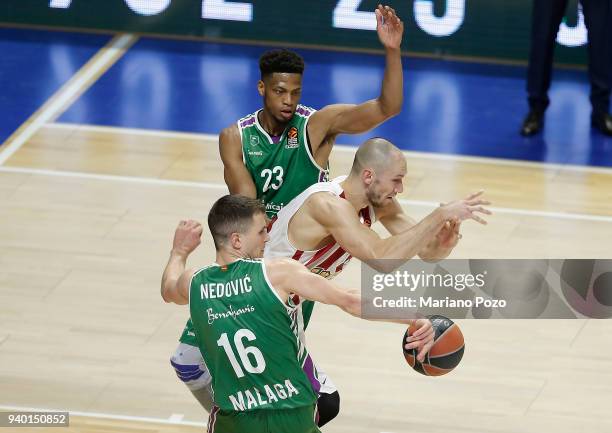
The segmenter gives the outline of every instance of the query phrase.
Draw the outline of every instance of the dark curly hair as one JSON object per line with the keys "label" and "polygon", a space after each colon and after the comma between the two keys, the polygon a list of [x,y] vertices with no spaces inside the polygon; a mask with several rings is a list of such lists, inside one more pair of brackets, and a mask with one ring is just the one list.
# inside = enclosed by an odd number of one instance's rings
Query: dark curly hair
{"label": "dark curly hair", "polygon": [[279,73],[294,73],[303,74],[304,68],[305,67],[303,58],[298,54],[292,51],[284,49],[276,49],[267,51],[260,56],[259,65],[262,79],[268,75],[276,72]]}

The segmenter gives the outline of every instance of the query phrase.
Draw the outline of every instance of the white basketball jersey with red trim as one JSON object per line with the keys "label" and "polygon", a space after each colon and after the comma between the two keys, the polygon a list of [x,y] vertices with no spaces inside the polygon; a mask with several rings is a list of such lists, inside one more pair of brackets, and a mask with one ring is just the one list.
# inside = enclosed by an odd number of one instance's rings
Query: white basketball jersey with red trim
{"label": "white basketball jersey with red trim", "polygon": [[[344,192],[340,184],[347,176],[341,176],[329,182],[315,183],[293,199],[278,212],[269,229],[269,240],[266,245],[264,254],[265,258],[282,257],[290,257],[305,265],[311,271],[330,279],[338,275],[348,263],[352,256],[347,252],[335,241],[317,250],[311,251],[298,250],[290,242],[288,236],[288,228],[290,220],[306,200],[314,193],[325,192],[344,198]],[[374,210],[370,205],[359,210],[359,217],[361,222],[369,227],[374,221]]]}

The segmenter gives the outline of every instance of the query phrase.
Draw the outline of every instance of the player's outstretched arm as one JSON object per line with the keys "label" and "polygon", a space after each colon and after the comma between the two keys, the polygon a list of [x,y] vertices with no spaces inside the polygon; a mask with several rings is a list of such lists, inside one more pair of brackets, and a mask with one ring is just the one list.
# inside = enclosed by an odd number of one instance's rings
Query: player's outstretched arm
{"label": "player's outstretched arm", "polygon": [[171,251],[169,260],[163,272],[161,284],[161,295],[165,302],[170,303],[174,303],[183,305],[188,303],[189,299],[189,286],[194,270],[185,270],[186,262],[188,255],[201,243],[202,225],[193,220],[182,220],[175,231],[173,242],[173,247]]}
{"label": "player's outstretched arm", "polygon": [[363,261],[367,261],[373,267],[379,271],[385,272],[392,270],[385,267],[387,262],[381,261],[381,259],[409,259],[415,256],[428,244],[445,221],[445,212],[440,207],[409,230],[388,238],[383,239],[375,232],[361,223],[358,218],[354,209],[349,202],[327,194],[314,194],[309,201],[309,211],[312,216],[336,241],[339,245],[353,256]]}
{"label": "player's outstretched arm", "polygon": [[[275,289],[284,303],[291,294],[296,294],[302,298],[309,300],[337,306],[351,315],[362,318],[361,309],[361,296],[358,289],[345,290],[334,283],[320,276],[309,271],[303,264],[289,258],[265,259],[266,272],[274,291]],[[431,322],[427,319],[385,320],[378,319],[375,321],[384,321],[408,325],[416,329],[406,343],[406,349],[416,348],[418,352],[417,357],[421,362],[433,344],[434,331]]]}
{"label": "player's outstretched arm", "polygon": [[252,178],[244,164],[242,152],[242,146],[239,129],[235,124],[227,128],[223,129],[219,137],[219,151],[224,167],[224,178],[230,194],[239,194],[251,198],[256,198],[256,188]]}
{"label": "player's outstretched arm", "polygon": [[316,112],[311,118],[308,125],[308,132],[312,143],[321,143],[327,136],[343,133],[355,134],[369,131],[386,120],[396,115],[401,111],[403,100],[403,76],[400,47],[404,29],[404,25],[393,9],[387,6],[380,6],[375,10],[377,21],[377,33],[386,53],[386,65],[380,94],[377,98],[357,105],[349,104],[336,104],[327,106]]}
{"label": "player's outstretched arm", "polygon": [[484,206],[490,203],[478,197],[481,193],[468,197],[471,199],[452,202],[437,208],[410,229],[385,239],[381,239],[374,231],[361,224],[352,206],[347,201],[328,194],[314,194],[308,202],[309,213],[343,248],[353,256],[363,261],[369,261],[371,266],[380,271],[389,271],[386,263],[379,260],[384,259],[410,259],[424,249],[435,237],[447,221],[456,219],[460,222],[470,218],[482,224],[487,223],[476,213],[491,214]]}
{"label": "player's outstretched arm", "polygon": [[340,307],[346,312],[357,317],[361,317],[361,297],[356,290],[350,292],[342,289],[332,282],[322,277],[311,272],[302,264],[290,258],[265,259],[266,271],[271,284],[278,293],[282,300],[286,301],[291,293],[295,294],[306,299]]}

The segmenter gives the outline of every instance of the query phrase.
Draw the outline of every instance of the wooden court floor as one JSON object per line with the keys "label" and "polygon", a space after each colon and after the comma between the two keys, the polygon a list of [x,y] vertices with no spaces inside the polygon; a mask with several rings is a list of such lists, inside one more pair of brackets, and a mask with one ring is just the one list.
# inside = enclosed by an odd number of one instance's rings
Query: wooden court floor
{"label": "wooden court floor", "polygon": [[[225,192],[215,138],[210,136],[47,123],[0,167],[0,407],[44,408],[73,411],[71,431],[87,433],[112,432],[202,432],[206,418],[195,401],[167,363],[188,314],[186,308],[164,304],[159,295],[159,279],[170,249],[174,227],[180,218],[204,219],[212,202]],[[368,432],[409,433],[476,432],[611,432],[610,396],[612,392],[612,321],[603,320],[459,320],[467,342],[465,357],[457,370],[443,378],[424,378],[407,368],[399,347],[404,329],[395,325],[359,321],[329,307],[318,306],[309,333],[309,346],[314,356],[338,385],[342,398],[341,415],[323,430],[330,433]],[[402,202],[408,213],[419,219],[440,202],[455,199],[484,187],[496,210],[486,227],[467,222],[462,229],[464,236],[452,257],[461,258],[610,258],[612,247],[612,170],[509,162],[407,153],[408,170]],[[346,174],[352,160],[352,149],[338,147],[332,155],[332,175]],[[205,235],[202,245],[189,261],[194,266],[211,262],[215,254],[210,237]],[[359,288],[359,265],[355,260],[337,281]]]}

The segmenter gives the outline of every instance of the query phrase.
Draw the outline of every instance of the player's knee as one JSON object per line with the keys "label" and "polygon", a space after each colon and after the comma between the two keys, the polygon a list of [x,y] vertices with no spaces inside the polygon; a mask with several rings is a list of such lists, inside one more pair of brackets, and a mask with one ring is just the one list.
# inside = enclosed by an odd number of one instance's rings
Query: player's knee
{"label": "player's knee", "polygon": [[198,349],[190,346],[181,344],[177,349],[174,355],[170,358],[170,362],[180,380],[192,391],[196,391],[207,387],[211,382],[211,377],[205,366]]}
{"label": "player's knee", "polygon": [[340,400],[339,391],[334,392],[329,394],[324,393],[320,394],[317,402],[318,418],[317,426],[321,427],[333,419],[339,414],[340,406]]}

